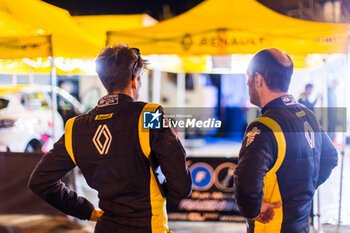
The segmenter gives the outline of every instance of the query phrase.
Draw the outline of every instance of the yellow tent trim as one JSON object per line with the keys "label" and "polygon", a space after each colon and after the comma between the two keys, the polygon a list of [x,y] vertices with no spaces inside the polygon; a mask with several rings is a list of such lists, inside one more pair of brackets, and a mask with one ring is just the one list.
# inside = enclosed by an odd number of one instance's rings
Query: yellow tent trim
{"label": "yellow tent trim", "polygon": [[196,55],[253,54],[262,49],[270,47],[276,47],[286,51],[287,53],[297,55],[305,55],[311,53],[345,53],[347,44],[350,26],[346,24],[340,24],[322,23],[300,20],[278,14],[254,0],[206,0],[186,13],[146,28],[125,31],[109,32],[108,37],[108,45],[121,42],[127,42],[130,46],[139,48],[143,54],[175,54],[183,56]]}
{"label": "yellow tent trim", "polygon": [[10,14],[2,10],[4,8],[0,6],[0,55],[0,59],[8,59],[26,57],[33,58],[43,56],[51,56],[51,47],[50,36],[42,30],[31,26],[22,22],[18,20]]}

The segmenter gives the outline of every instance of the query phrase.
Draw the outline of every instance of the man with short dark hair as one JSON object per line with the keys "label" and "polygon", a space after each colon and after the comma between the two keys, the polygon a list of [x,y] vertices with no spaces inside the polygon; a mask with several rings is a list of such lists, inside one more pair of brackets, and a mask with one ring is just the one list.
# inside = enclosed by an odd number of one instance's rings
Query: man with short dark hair
{"label": "man with short dark hair", "polygon": [[[159,105],[136,101],[139,96],[141,85],[141,79],[144,63],[139,50],[121,44],[116,46],[104,48],[96,59],[97,72],[103,84],[108,91],[108,95],[100,99],[98,105],[87,114],[68,120],[64,136],[56,143],[51,151],[45,154],[35,169],[30,180],[30,188],[43,199],[64,213],[83,219],[98,220],[95,230],[96,233],[163,233],[172,232],[168,229],[165,202],[165,198],[180,199],[190,195],[192,182],[190,173],[185,163],[186,153],[180,142],[170,129],[161,125],[163,114],[162,109]],[[100,201],[99,206],[102,210],[98,210],[86,199],[67,189],[59,180],[76,166],[80,168],[89,186],[97,190]],[[156,171],[160,167],[166,179],[165,183],[160,183]],[[146,115],[151,115],[150,125],[144,124]],[[157,123],[157,127],[151,127]]]}
{"label": "man with short dark hair", "polygon": [[326,133],[322,131],[314,114],[309,110],[296,102],[294,98],[287,93],[293,71],[293,63],[290,57],[282,51],[273,48],[260,51],[252,58],[247,71],[250,101],[262,109],[262,116],[250,124],[247,128],[244,140],[239,155],[239,162],[234,172],[235,192],[238,205],[242,215],[247,218],[248,232],[285,233],[304,233],[309,232],[309,217],[313,196],[316,188],[328,178],[332,170],[337,164],[337,152]]}
{"label": "man with short dark hair", "polygon": [[309,83],[305,85],[305,89],[303,93],[299,96],[298,102],[313,111],[318,99],[315,99],[312,103],[309,99],[310,96],[313,90],[313,84]]}

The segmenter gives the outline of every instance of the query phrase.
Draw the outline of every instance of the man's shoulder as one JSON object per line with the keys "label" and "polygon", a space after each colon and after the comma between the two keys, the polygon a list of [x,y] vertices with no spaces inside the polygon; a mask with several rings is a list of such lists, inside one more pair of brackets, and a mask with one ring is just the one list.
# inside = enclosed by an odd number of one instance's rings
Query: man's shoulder
{"label": "man's shoulder", "polygon": [[[255,127],[262,128],[264,129],[265,132],[265,129],[269,129],[268,125],[267,124],[264,120],[265,119],[268,117],[265,117],[261,116],[250,123],[247,128],[247,131],[250,130]],[[271,118],[267,118],[269,119],[271,119]]]}
{"label": "man's shoulder", "polygon": [[253,131],[251,130],[258,129],[262,134],[266,135],[267,134],[273,134],[277,132],[283,132],[282,125],[284,124],[283,121],[280,120],[280,117],[284,118],[282,114],[282,116],[277,114],[264,114],[264,115],[258,118],[249,124],[246,132]]}
{"label": "man's shoulder", "polygon": [[316,117],[314,112],[304,105],[305,104],[299,103],[294,103],[293,105],[274,108],[268,109],[263,115],[263,117],[269,117],[273,119],[277,120],[281,118],[288,119],[291,117],[300,118],[305,115],[309,116],[310,117]]}
{"label": "man's shoulder", "polygon": [[[249,134],[257,134],[264,133],[262,134],[268,133],[272,133],[272,131],[267,122],[265,121],[266,117],[262,116],[251,122],[247,127],[246,131],[246,135]],[[270,118],[269,119],[270,121]]]}
{"label": "man's shoulder", "polygon": [[266,117],[281,123],[286,120],[290,120],[292,118],[298,119],[305,115],[310,115],[314,116],[314,113],[302,104],[298,103],[294,103],[292,104],[287,106],[283,106],[267,109],[269,110],[265,111],[262,117]]}
{"label": "man's shoulder", "polygon": [[[254,121],[249,124],[246,130],[246,132],[244,137],[244,141],[242,145],[242,149],[249,148],[253,149],[262,144],[266,143],[266,141],[274,140],[274,137],[273,131],[263,119],[265,118],[261,117]],[[274,141],[270,142],[274,143]]]}
{"label": "man's shoulder", "polygon": [[112,118],[116,115],[120,115],[123,111],[125,114],[129,114],[132,112],[140,112],[143,107],[146,103],[142,102],[130,102],[126,104],[124,104],[118,108],[114,105],[102,107],[97,106],[89,111],[90,112],[73,117],[75,120],[75,122],[87,122],[93,120],[106,120]]}
{"label": "man's shoulder", "polygon": [[163,108],[160,104],[156,103],[148,102],[138,101],[134,101],[136,102],[132,102],[134,103],[141,107],[145,111],[152,111],[152,110],[156,111],[158,109],[162,112],[163,112]]}

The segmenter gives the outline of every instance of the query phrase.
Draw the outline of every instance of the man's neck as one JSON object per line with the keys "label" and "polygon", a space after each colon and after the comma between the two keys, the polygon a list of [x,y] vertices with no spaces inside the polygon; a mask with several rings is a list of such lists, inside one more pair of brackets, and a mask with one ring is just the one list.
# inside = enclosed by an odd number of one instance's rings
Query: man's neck
{"label": "man's neck", "polygon": [[109,92],[108,95],[122,94],[127,95],[133,98],[134,98],[131,90],[127,91],[117,91]]}
{"label": "man's neck", "polygon": [[267,104],[273,100],[280,97],[288,95],[288,93],[286,92],[271,92],[269,93],[263,97],[261,99],[261,105],[260,107],[262,108]]}

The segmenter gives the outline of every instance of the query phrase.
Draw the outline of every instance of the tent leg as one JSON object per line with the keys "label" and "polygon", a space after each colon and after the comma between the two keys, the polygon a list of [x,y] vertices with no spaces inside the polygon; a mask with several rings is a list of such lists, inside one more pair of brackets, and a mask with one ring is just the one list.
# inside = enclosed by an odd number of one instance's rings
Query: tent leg
{"label": "tent leg", "polygon": [[32,85],[34,84],[34,73],[32,68],[30,68],[28,75],[29,79],[28,82],[31,86]]}
{"label": "tent leg", "polygon": [[[342,142],[341,155],[341,162],[340,181],[340,186],[339,201],[338,220],[338,225],[342,224],[341,223],[342,199],[343,183],[344,162],[345,157],[346,133],[347,129],[345,129],[345,131],[343,134]],[[345,60],[345,76],[346,74],[345,83],[345,87],[347,87],[348,85],[348,81],[350,73],[349,72],[349,66],[348,68],[349,62],[349,43],[347,46],[347,50]],[[345,105],[347,102],[347,97],[348,93],[345,88],[344,99],[345,97]]]}
{"label": "tent leg", "polygon": [[57,125],[56,121],[57,107],[57,88],[56,90],[57,82],[56,69],[54,59],[54,57],[52,57],[51,62],[51,74],[50,72],[51,80],[51,99],[52,117],[52,138],[55,143],[57,140],[57,131],[56,129]]}
{"label": "tent leg", "polygon": [[160,99],[161,85],[161,70],[157,69],[154,69],[153,74],[152,92],[152,102],[155,103],[160,103]]}
{"label": "tent leg", "polygon": [[177,74],[177,107],[185,107],[185,94],[186,88],[185,77],[185,73],[182,72]]}
{"label": "tent leg", "polygon": [[15,85],[17,84],[17,75],[18,74],[14,73],[12,75],[12,84]]}
{"label": "tent leg", "polygon": [[[184,72],[181,72],[177,74],[177,97],[177,113],[180,114],[185,114],[184,110],[185,110],[184,108],[186,104],[185,98],[186,86],[185,77],[186,77]],[[184,129],[180,130],[178,133],[178,137],[184,144],[185,140],[185,133]]]}
{"label": "tent leg", "polygon": [[321,206],[320,197],[320,189],[318,189],[317,192],[317,204],[316,202],[317,206],[317,230],[315,230],[319,233],[323,233],[322,225],[320,219],[321,221],[321,214],[320,210]]}
{"label": "tent leg", "polygon": [[141,96],[142,96],[144,101],[148,102],[150,101],[149,92],[149,72],[147,72],[143,74],[142,79],[142,87]]}
{"label": "tent leg", "polygon": [[[320,200],[320,188],[316,189],[313,200],[313,207],[312,218],[313,226],[315,231],[313,232],[322,233],[323,233],[323,231],[320,219],[321,215],[320,214],[320,205],[321,207]],[[314,231],[309,231],[312,232]]]}
{"label": "tent leg", "polygon": [[[344,145],[341,152],[341,163],[340,180],[339,202],[338,219],[338,225],[342,224],[341,223],[341,215],[342,207],[341,209],[342,203],[342,198],[343,182],[343,176],[344,160],[344,156],[345,152],[344,149]],[[345,138],[345,133],[344,136]]]}

